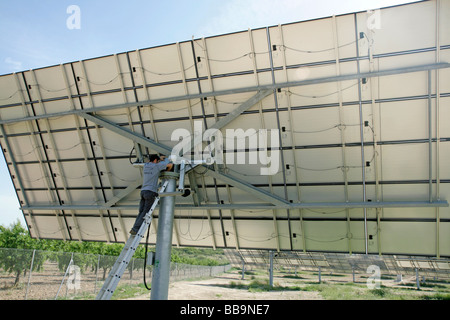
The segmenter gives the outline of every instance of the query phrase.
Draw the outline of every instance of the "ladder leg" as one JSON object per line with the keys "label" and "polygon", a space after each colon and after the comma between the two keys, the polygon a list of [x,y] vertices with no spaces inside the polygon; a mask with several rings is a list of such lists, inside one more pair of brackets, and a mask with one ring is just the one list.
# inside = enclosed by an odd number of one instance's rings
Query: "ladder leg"
{"label": "ladder leg", "polygon": [[[95,300],[109,300],[113,294],[121,278],[133,256],[135,252],[151,223],[153,213],[157,206],[160,200],[159,195],[155,200],[149,212],[145,215],[144,220],[139,230],[136,235],[131,235],[128,239],[123,249],[111,270],[106,280],[98,294]],[[160,189],[160,192],[164,192],[169,182],[166,180]]]}

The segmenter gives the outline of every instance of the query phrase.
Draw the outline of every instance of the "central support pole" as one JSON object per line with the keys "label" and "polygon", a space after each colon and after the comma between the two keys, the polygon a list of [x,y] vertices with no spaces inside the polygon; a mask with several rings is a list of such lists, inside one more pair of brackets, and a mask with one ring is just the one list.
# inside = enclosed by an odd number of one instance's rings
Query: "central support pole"
{"label": "central support pole", "polygon": [[[165,197],[161,197],[159,211],[157,237],[156,244],[155,263],[153,273],[151,288],[151,300],[168,300],[168,293],[170,273],[171,253],[173,229],[174,212],[175,200],[175,196],[167,196]],[[169,172],[162,172],[160,176],[162,180],[170,180],[165,191],[166,193],[174,192],[176,188],[176,181],[179,177],[179,173]]]}

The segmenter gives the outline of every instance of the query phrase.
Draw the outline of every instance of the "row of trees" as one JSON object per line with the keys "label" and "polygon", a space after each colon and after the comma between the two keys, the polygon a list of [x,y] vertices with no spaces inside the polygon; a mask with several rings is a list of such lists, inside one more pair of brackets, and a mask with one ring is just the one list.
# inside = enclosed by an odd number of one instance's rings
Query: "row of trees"
{"label": "row of trees", "polygon": [[[27,230],[18,221],[7,227],[0,225],[0,248],[5,248],[26,249],[48,251],[85,253],[110,256],[118,256],[124,247],[124,243],[110,243],[86,241],[71,241],[40,239],[35,239],[31,238]],[[221,249],[179,248],[172,248],[172,262],[197,265],[212,266],[225,265],[229,263]],[[142,243],[136,250],[134,257],[144,259],[145,255],[145,248]],[[154,249],[149,246],[148,250]]]}
{"label": "row of trees", "polygon": [[[84,242],[41,239],[35,239],[31,238],[27,230],[18,222],[12,224],[8,227],[0,226],[0,248],[6,248],[25,249],[49,251],[60,252],[70,252],[85,253],[116,256],[119,255],[123,248],[123,244],[115,243],[109,244],[98,242]],[[136,257],[143,258],[144,254],[143,247],[136,251]]]}
{"label": "row of trees", "polygon": [[[124,247],[124,244],[116,243],[107,244],[102,242],[49,240],[49,239],[32,239],[27,231],[18,221],[8,227],[0,226],[0,268],[8,272],[16,274],[16,278],[15,282],[18,283],[20,278],[21,273],[28,271],[30,268],[30,264],[34,250],[34,259],[33,270],[39,271],[46,260],[56,261],[60,270],[66,270],[73,257],[73,263],[83,270],[90,268],[94,269],[98,268],[103,269],[103,279]],[[173,248],[172,253],[172,262],[186,264],[213,266],[229,264],[221,250],[204,249],[190,248]],[[145,245],[140,245],[135,253],[134,258],[145,259]],[[133,265],[134,270],[143,268],[143,259]],[[147,250],[153,250],[150,246]],[[102,255],[101,259],[97,258]]]}
{"label": "row of trees", "polygon": [[[15,285],[19,283],[21,275],[25,276],[30,269],[31,260],[33,262],[32,271],[41,271],[46,260],[57,262],[59,270],[65,272],[73,257],[73,264],[81,268],[82,272],[89,268],[93,270],[99,269],[103,269],[103,278],[114,263],[116,256],[120,254],[124,244],[111,244],[92,242],[85,242],[67,241],[43,239],[35,239],[31,238],[27,230],[18,222],[6,227],[0,225],[0,269],[10,273],[15,274]],[[136,257],[139,258],[144,256],[143,248],[139,248]],[[99,255],[105,256],[98,260]]]}
{"label": "row of trees", "polygon": [[[28,231],[18,221],[7,227],[0,225],[0,248],[32,249],[46,251],[79,253],[114,256],[118,256],[124,247],[123,243],[111,243],[83,241],[70,241],[43,239],[35,239],[31,238]],[[212,266],[225,265],[229,263],[224,255],[223,250],[219,249],[179,248],[172,248],[172,262],[187,264]],[[135,252],[134,257],[144,259],[145,257],[145,247],[142,243]],[[148,250],[154,249],[149,246]]]}

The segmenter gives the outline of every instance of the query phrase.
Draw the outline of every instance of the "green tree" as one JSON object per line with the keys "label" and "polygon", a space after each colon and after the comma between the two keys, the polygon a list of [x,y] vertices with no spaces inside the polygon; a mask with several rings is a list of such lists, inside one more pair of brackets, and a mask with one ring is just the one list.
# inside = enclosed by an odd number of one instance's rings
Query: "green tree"
{"label": "green tree", "polygon": [[27,230],[21,225],[19,221],[13,224],[9,228],[3,227],[5,226],[0,226],[0,247],[6,248],[10,248],[29,249],[32,247],[32,240],[29,235]]}
{"label": "green tree", "polygon": [[[28,232],[18,221],[9,228],[0,225],[0,247],[5,248],[14,248],[12,249],[0,249],[0,267],[6,271],[11,273],[15,273],[16,276],[14,284],[16,286],[19,282],[21,273],[24,272],[24,276],[30,268],[33,255],[33,243],[32,239],[29,237]],[[32,270],[40,270],[46,258],[45,253],[36,250]]]}
{"label": "green tree", "polygon": [[[27,230],[18,221],[8,227],[0,226],[0,248],[35,249],[49,252],[46,254],[47,258],[58,263],[60,269],[65,270],[70,262],[71,254],[64,255],[63,252],[70,253],[82,253],[105,256],[111,256],[111,259],[100,259],[101,268],[105,274],[113,265],[116,258],[122,251],[124,244],[118,243],[110,243],[83,241],[72,241],[41,239],[35,239],[31,238]],[[222,250],[191,248],[173,248],[172,253],[172,262],[187,264],[212,266],[229,264]],[[97,267],[98,256],[84,257],[81,255],[74,255],[74,262],[84,271],[89,265],[95,270]],[[136,250],[134,257],[136,259],[144,259],[145,255],[145,244],[141,244]],[[154,247],[149,247],[147,251],[154,251]],[[135,268],[140,268],[138,262]]]}

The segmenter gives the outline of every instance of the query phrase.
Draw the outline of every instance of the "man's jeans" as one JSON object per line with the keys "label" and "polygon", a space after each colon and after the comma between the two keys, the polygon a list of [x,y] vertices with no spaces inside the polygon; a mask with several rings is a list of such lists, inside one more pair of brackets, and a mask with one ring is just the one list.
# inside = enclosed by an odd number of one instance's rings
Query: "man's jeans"
{"label": "man's jeans", "polygon": [[154,192],[147,190],[142,190],[141,193],[141,198],[139,208],[139,213],[137,217],[134,226],[131,228],[136,232],[138,232],[143,222],[145,216],[152,206],[154,201],[158,194]]}

